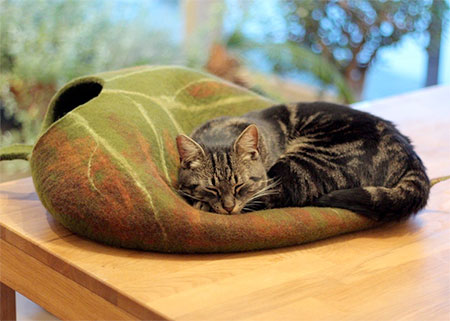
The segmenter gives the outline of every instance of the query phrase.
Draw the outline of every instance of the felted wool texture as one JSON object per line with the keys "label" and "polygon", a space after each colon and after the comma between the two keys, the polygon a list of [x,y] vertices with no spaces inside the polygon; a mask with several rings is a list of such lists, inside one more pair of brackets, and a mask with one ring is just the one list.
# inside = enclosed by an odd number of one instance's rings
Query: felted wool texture
{"label": "felted wool texture", "polygon": [[273,248],[299,244],[376,226],[375,222],[355,213],[340,209],[306,207],[275,209],[253,212],[242,215],[221,215],[197,210],[190,206],[176,191],[179,159],[174,138],[181,133],[188,134],[197,126],[212,118],[225,115],[241,115],[253,110],[265,108],[278,103],[207,74],[181,67],[167,66],[145,66],[79,78],[69,83],[58,92],[51,102],[45,118],[41,134],[32,151],[30,161],[33,181],[40,199],[47,210],[62,224],[75,233],[103,243],[123,247],[163,252],[190,253],[233,252]]}

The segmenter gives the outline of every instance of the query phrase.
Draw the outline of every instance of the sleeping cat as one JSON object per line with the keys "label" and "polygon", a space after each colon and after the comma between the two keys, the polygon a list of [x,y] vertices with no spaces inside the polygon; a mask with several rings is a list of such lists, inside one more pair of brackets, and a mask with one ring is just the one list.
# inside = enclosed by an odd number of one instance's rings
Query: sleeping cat
{"label": "sleeping cat", "polygon": [[208,121],[193,132],[190,138],[184,135],[177,136],[177,143],[181,164],[179,172],[179,191],[195,208],[225,214],[235,214],[268,208],[314,206],[348,209],[378,221],[387,221],[403,219],[425,207],[429,195],[430,183],[421,160],[416,154],[408,138],[404,136],[389,122],[370,114],[332,103],[316,102],[274,106],[267,109],[251,112],[240,117],[222,117]]}

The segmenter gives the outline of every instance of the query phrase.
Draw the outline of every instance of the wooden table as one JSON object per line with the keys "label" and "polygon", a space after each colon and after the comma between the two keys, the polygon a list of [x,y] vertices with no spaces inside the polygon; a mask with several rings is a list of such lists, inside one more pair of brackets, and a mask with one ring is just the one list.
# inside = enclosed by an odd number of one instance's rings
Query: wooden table
{"label": "wooden table", "polygon": [[[30,178],[0,184],[0,206],[1,262],[0,269],[2,318],[14,318],[14,291],[18,291],[62,319],[136,319],[227,320],[337,319],[398,320],[450,320],[450,182],[444,182],[434,187],[426,210],[406,222],[295,247],[247,253],[206,255],[174,255],[135,251],[104,246],[74,235],[59,224],[47,213],[38,199]],[[450,174],[450,87],[437,87],[410,94],[373,102],[358,104],[357,108],[369,110],[399,124],[400,129],[412,138],[432,177]]]}

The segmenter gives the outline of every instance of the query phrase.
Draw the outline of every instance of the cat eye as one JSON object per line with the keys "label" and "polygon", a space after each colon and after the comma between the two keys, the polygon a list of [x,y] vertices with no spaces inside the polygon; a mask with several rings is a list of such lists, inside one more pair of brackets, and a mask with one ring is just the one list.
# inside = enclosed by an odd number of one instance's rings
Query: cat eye
{"label": "cat eye", "polygon": [[200,185],[196,184],[193,184],[189,185],[184,186],[188,189],[193,190],[195,189]]}
{"label": "cat eye", "polygon": [[218,189],[214,187],[210,186],[206,186],[208,187],[203,188],[207,191],[216,195],[216,197],[219,193]]}
{"label": "cat eye", "polygon": [[251,180],[255,182],[258,182],[262,180],[262,178],[261,177],[257,177],[253,176],[254,177],[250,177],[250,181]]}
{"label": "cat eye", "polygon": [[233,187],[233,194],[236,195],[241,190],[244,185],[245,184],[241,183],[236,185]]}

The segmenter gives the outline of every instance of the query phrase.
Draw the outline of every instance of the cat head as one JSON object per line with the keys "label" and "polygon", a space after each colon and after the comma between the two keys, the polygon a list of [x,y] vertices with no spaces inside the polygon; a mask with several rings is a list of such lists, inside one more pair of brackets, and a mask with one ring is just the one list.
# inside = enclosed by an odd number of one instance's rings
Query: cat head
{"label": "cat head", "polygon": [[225,214],[234,214],[249,211],[261,201],[260,197],[264,197],[268,184],[267,175],[259,149],[260,139],[256,125],[250,125],[239,135],[232,146],[212,147],[202,146],[187,136],[181,134],[177,138],[177,145],[180,157],[179,184],[179,192],[194,204],[198,202],[206,203],[215,212]]}

